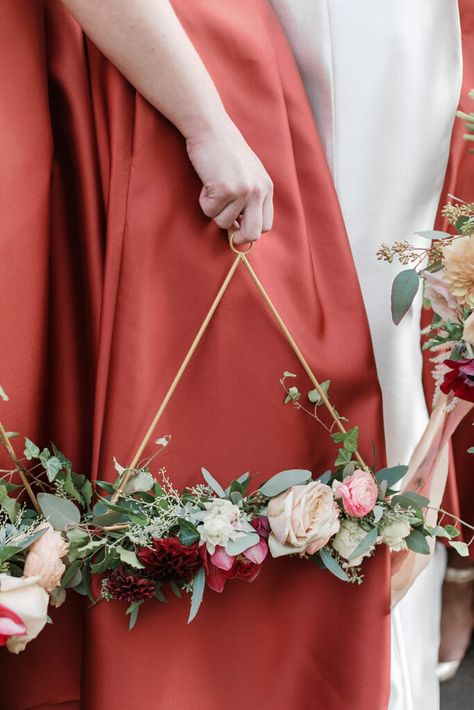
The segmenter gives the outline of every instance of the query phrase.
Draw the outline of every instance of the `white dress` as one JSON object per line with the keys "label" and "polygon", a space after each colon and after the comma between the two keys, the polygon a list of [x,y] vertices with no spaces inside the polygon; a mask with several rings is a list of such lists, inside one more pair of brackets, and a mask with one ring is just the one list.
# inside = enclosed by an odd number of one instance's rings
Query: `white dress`
{"label": "white dress", "polygon": [[[271,0],[297,59],[334,179],[359,277],[369,320],[383,401],[388,463],[407,463],[428,419],[421,378],[422,362],[419,341],[421,298],[397,328],[390,319],[390,284],[401,265],[378,262],[375,255],[381,243],[415,239],[412,233],[433,228],[448,158],[451,133],[460,89],[462,69],[460,24],[457,0]],[[439,595],[442,573],[440,561],[426,570],[393,614],[391,710],[436,710],[440,703],[435,671],[438,643]]]}

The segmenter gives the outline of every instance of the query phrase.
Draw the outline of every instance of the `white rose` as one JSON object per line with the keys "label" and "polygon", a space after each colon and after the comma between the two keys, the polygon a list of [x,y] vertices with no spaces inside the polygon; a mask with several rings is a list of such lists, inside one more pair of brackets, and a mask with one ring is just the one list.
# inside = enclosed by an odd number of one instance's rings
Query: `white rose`
{"label": "white rose", "polygon": [[370,555],[375,546],[374,545],[361,555],[351,561],[349,559],[357,547],[367,534],[367,531],[362,528],[355,520],[345,519],[341,523],[340,529],[332,541],[332,546],[347,562],[347,567],[358,566],[362,563],[363,558]]}
{"label": "white rose", "polygon": [[411,530],[410,523],[404,519],[398,519],[384,526],[381,530],[382,542],[390,547],[391,550],[396,551],[407,549],[406,543],[404,539],[410,534]]}
{"label": "white rose", "polygon": [[27,643],[38,635],[44,627],[47,621],[47,614],[49,599],[47,592],[38,584],[39,576],[16,578],[6,574],[0,574],[0,604],[14,612],[22,621],[26,627],[26,634],[19,636],[11,636],[6,643],[8,650],[14,653],[19,653],[26,647]]}

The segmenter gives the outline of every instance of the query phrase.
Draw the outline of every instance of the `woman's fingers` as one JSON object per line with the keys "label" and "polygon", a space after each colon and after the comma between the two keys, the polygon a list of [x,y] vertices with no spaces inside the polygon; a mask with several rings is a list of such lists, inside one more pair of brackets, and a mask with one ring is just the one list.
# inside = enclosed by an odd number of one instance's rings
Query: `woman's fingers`
{"label": "woman's fingers", "polygon": [[247,202],[244,209],[239,231],[235,238],[235,244],[243,244],[249,242],[253,242],[259,239],[262,233],[263,217],[263,202],[262,197],[258,194],[254,194]]}
{"label": "woman's fingers", "polygon": [[270,190],[264,200],[263,205],[262,211],[263,215],[262,222],[262,232],[268,232],[272,229],[274,216],[273,195],[273,184]]}

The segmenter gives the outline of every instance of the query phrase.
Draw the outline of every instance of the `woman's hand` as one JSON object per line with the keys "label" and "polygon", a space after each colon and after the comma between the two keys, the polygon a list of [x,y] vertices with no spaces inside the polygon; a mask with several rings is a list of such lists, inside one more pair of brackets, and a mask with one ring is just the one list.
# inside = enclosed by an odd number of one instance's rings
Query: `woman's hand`
{"label": "woman's hand", "polygon": [[263,232],[267,232],[271,229],[273,221],[273,184],[267,172],[258,158],[248,145],[234,124],[229,120],[227,126],[203,132],[186,141],[189,157],[203,184],[199,200],[202,211],[224,230],[235,226],[240,228],[235,238],[236,245],[258,240]]}
{"label": "woman's hand", "polygon": [[168,0],[62,0],[94,42],[151,104],[174,124],[185,138],[190,159],[203,183],[200,204],[205,214],[211,218],[223,229],[228,229],[237,221],[241,232],[235,239],[236,244],[254,241],[271,228],[273,218],[272,183],[264,168],[228,116],[215,86],[199,56],[185,32]]}

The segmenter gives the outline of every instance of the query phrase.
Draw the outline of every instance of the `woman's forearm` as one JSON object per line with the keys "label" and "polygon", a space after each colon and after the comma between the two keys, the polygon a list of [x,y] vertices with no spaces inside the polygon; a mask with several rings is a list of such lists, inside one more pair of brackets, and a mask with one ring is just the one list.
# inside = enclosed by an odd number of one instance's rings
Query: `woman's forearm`
{"label": "woman's forearm", "polygon": [[217,123],[226,119],[226,114],[218,93],[204,65],[185,32],[168,0],[61,0],[79,22],[86,33],[100,49],[150,103],[171,121],[187,139],[213,128]]}
{"label": "woman's forearm", "polygon": [[[262,232],[271,229],[273,218],[273,188],[271,180],[257,156],[253,152],[227,114],[217,91],[202,61],[184,30],[168,0],[62,0],[90,38],[146,99],[161,113],[173,123],[184,136],[189,157],[203,184],[199,200],[202,211],[222,228],[241,227],[235,243],[257,240]],[[191,12],[194,0],[189,0]]]}

